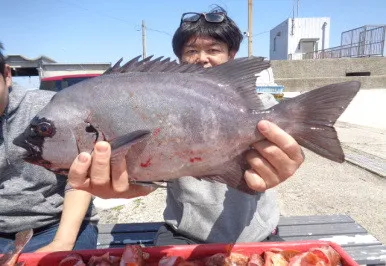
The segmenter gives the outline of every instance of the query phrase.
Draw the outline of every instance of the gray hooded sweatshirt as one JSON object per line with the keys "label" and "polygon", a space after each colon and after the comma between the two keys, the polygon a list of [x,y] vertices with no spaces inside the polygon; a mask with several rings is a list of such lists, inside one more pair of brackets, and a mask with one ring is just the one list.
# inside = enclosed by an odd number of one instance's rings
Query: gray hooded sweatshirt
{"label": "gray hooded sweatshirt", "polygon": [[[9,97],[9,103],[4,113],[0,118],[0,233],[13,233],[32,228],[38,228],[59,223],[61,215],[67,178],[64,176],[57,175],[41,167],[27,163],[20,158],[27,152],[22,148],[15,146],[12,142],[14,138],[24,131],[29,124],[32,118],[47,104],[54,94],[53,92],[38,90],[27,90],[15,87],[10,90]],[[92,210],[91,206],[85,220],[90,219]]]}

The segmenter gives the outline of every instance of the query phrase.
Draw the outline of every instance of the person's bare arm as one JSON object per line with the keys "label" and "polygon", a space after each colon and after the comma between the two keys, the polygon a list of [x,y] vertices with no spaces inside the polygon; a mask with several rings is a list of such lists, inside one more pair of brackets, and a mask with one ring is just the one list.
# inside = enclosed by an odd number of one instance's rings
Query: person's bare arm
{"label": "person's bare arm", "polygon": [[92,198],[91,194],[85,191],[81,190],[70,189],[65,192],[63,208],[61,217],[58,229],[56,233],[53,241],[49,244],[37,250],[37,252],[46,252],[63,251],[67,251],[72,250],[74,246],[82,223],[84,219],[90,204]]}

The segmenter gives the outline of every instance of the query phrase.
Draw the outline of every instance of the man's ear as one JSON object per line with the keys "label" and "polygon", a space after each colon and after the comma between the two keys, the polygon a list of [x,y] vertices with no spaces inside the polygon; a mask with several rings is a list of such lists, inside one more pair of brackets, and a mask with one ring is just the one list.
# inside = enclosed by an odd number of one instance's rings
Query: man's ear
{"label": "man's ear", "polygon": [[238,51],[232,50],[229,52],[229,59],[233,59],[232,60],[234,59],[237,52]]}
{"label": "man's ear", "polygon": [[12,75],[11,68],[10,66],[6,64],[5,66],[5,70],[4,75],[7,89],[9,87],[11,87],[12,83]]}
{"label": "man's ear", "polygon": [[237,51],[233,50],[230,50],[229,53],[229,59],[232,59],[230,60],[234,59],[235,59],[235,58]]}

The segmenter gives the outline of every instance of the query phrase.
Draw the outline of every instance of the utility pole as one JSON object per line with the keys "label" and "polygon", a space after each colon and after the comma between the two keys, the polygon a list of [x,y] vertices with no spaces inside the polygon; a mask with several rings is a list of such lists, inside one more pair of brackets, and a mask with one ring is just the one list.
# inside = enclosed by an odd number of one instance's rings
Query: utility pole
{"label": "utility pole", "polygon": [[146,57],[146,29],[145,22],[146,21],[142,20],[142,37],[143,53],[143,59],[147,58]]}
{"label": "utility pole", "polygon": [[248,0],[248,36],[248,57],[251,57],[253,52],[252,51],[252,24],[253,20],[252,15],[253,17],[252,6],[252,0]]}

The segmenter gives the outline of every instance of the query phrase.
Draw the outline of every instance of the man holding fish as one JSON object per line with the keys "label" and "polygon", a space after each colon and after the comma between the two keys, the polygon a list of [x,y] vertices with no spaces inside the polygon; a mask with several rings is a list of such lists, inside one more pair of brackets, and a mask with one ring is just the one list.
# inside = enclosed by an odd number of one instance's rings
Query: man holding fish
{"label": "man holding fish", "polygon": [[241,58],[234,59],[242,38],[241,32],[222,9],[207,13],[185,13],[173,39],[173,49],[183,64],[178,64],[167,59],[149,57],[138,62],[138,57],[131,60],[121,67],[120,61],[102,75],[76,84],[57,93],[43,109],[36,114],[24,131],[13,140],[14,144],[27,150],[24,160],[42,166],[56,173],[69,174],[69,184],[74,188],[85,190],[100,197],[134,197],[148,194],[163,181],[168,181],[167,206],[163,215],[167,225],[161,228],[155,241],[157,245],[211,242],[240,242],[261,241],[267,238],[278,224],[279,214],[274,191],[270,189],[286,179],[296,171],[304,159],[299,144],[333,161],[344,162],[344,154],[333,125],[359,90],[361,84],[355,81],[328,85],[274,105],[265,95],[257,95],[255,88],[256,74],[269,68],[270,64],[261,57]]}
{"label": "man holding fish", "polygon": [[[278,222],[279,212],[273,190],[267,190],[281,182],[294,173],[303,161],[303,158],[300,147],[292,137],[273,124],[267,121],[263,121],[258,124],[258,129],[267,139],[253,144],[251,149],[244,155],[246,159],[253,168],[245,172],[245,180],[251,189],[261,192],[250,195],[228,187],[224,184],[198,180],[190,177],[181,178],[168,185],[167,204],[164,214],[166,225],[160,228],[155,241],[156,245],[198,243],[209,242],[247,242],[264,240],[274,229]],[[198,64],[204,67],[213,67],[234,59],[238,50],[243,37],[237,25],[229,18],[224,10],[219,8],[207,13],[186,13],[182,15],[180,25],[173,37],[173,49],[180,62],[192,64]],[[271,107],[274,103],[274,99],[264,98],[265,109]]]}
{"label": "man holding fish", "polygon": [[[241,192],[222,183],[199,180],[192,177],[179,178],[168,184],[167,199],[167,205],[164,215],[167,226],[160,229],[156,241],[156,245],[211,242],[261,241],[265,239],[277,225],[279,216],[279,211],[276,203],[275,192],[269,189],[289,178],[298,168],[304,160],[300,147],[292,137],[273,123],[266,121],[261,121],[258,125],[258,129],[266,139],[252,144],[252,148],[244,155],[250,166],[245,173],[245,179],[249,187],[257,192],[252,195]],[[206,68],[218,65],[234,59],[242,40],[242,34],[236,25],[226,14],[224,10],[215,10],[209,13],[183,14],[181,24],[173,37],[173,50],[181,62],[201,65]],[[126,171],[126,163],[123,159],[120,164],[113,164],[111,170],[112,174],[110,180],[110,166],[109,162],[111,150],[107,142],[98,142],[95,148],[89,175],[87,171],[91,161],[90,155],[82,152],[75,161],[70,171],[69,181],[73,186],[103,197],[130,197],[144,195],[154,188],[145,186],[134,190],[129,189],[129,177]],[[270,107],[274,101],[266,95],[261,95],[265,102],[265,108]]]}
{"label": "man holding fish", "polygon": [[[173,37],[173,50],[182,63],[193,64],[179,66],[167,61],[145,59],[140,62],[132,59],[121,68],[118,64],[104,77],[94,79],[62,95],[57,104],[70,98],[76,102],[77,92],[93,87],[93,97],[105,98],[105,84],[109,84],[109,94],[129,92],[122,105],[120,126],[110,119],[108,128],[103,125],[102,116],[95,108],[77,111],[78,114],[91,114],[85,120],[92,127],[88,130],[110,142],[98,141],[92,155],[82,151],[69,169],[69,181],[72,186],[102,197],[132,197],[145,195],[153,190],[150,186],[137,186],[153,181],[168,180],[167,193],[167,204],[164,214],[166,225],[160,229],[155,240],[155,245],[219,242],[241,242],[262,241],[268,237],[278,224],[279,212],[273,188],[295,173],[304,159],[299,143],[322,156],[338,162],[344,162],[344,155],[333,125],[361,87],[359,81],[328,85],[275,105],[266,95],[257,95],[255,91],[255,75],[269,67],[266,61],[258,58],[244,59],[234,59],[242,39],[241,31],[222,9],[207,13],[187,13],[182,16],[180,26]],[[46,118],[56,120],[54,102],[51,107],[40,114],[41,119]],[[104,102],[98,105],[100,109],[117,108],[117,102]],[[131,133],[116,133],[129,125]],[[138,110],[138,102],[149,108]],[[28,131],[22,139],[30,137]],[[249,118],[243,119],[245,113]],[[195,64],[203,66],[199,69]],[[258,118],[253,119],[255,113]]]}

